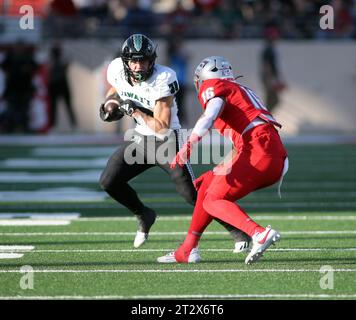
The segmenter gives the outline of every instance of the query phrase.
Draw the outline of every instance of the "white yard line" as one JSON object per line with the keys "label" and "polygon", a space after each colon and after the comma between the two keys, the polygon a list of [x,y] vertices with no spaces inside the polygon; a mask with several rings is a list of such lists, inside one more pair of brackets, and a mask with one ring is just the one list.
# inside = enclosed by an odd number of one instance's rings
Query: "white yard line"
{"label": "white yard line", "polygon": [[72,220],[54,219],[48,220],[40,219],[0,219],[0,226],[59,226],[70,225]]}
{"label": "white yard line", "polygon": [[[4,213],[0,212],[0,219],[22,218],[39,219],[67,219],[86,222],[111,221],[137,221],[136,217],[130,216],[106,217],[80,217],[80,213],[64,213],[55,213],[57,212],[49,213],[33,213],[29,212],[21,213]],[[298,221],[311,220],[320,221],[326,220],[351,221],[356,220],[356,215],[339,215],[335,216],[331,215],[323,215],[323,216],[311,214],[312,215],[289,215],[291,216],[278,215],[252,214],[250,218],[261,220],[275,220],[279,221],[288,220],[294,220]],[[160,221],[191,221],[191,215],[179,215],[175,216],[173,215],[171,216],[159,216],[156,218]]]}
{"label": "white yard line", "polygon": [[[94,189],[84,188],[73,188],[69,187],[67,188],[50,188],[38,190],[0,191],[0,202],[16,201],[70,201],[74,200],[79,201],[102,201],[107,198],[107,194],[103,191],[98,191]],[[283,192],[283,202],[287,199],[296,201],[301,198],[304,202],[308,199],[317,200],[333,197],[344,200],[351,200],[356,199],[356,192],[339,190],[338,192],[321,191],[311,192]],[[177,193],[160,193],[156,192],[154,193],[141,193],[141,198],[152,199],[156,199],[161,198],[165,199],[170,198],[174,202],[178,203],[181,199]],[[266,193],[253,194],[248,198],[252,201],[255,199],[260,201],[265,200],[265,201],[277,200],[276,195],[270,192]],[[270,203],[265,202],[265,205],[269,205]]]}
{"label": "white yard line", "polygon": [[[0,161],[0,168],[7,168],[11,169],[15,168],[19,169],[48,168],[58,168],[56,169],[62,168],[79,169],[77,168],[90,169],[95,169],[99,168],[103,169],[105,166],[110,153],[109,153],[102,157],[98,158],[98,154],[94,154],[90,155],[95,158],[75,158],[76,155],[72,155],[70,159],[66,158],[62,159],[54,158],[45,159],[31,158],[11,158]],[[333,166],[335,167],[330,166],[330,163],[321,165],[319,164],[311,163],[309,158],[308,165],[308,173],[318,173],[325,172],[329,173],[334,172],[338,172],[342,171],[343,167]]]}
{"label": "white yard line", "polygon": [[[262,214],[260,215],[256,214],[252,214],[250,217],[257,220],[275,220],[279,221],[290,220],[300,221],[308,220],[319,221],[327,220],[348,221],[352,221],[356,220],[356,215],[348,215],[332,216],[324,215],[326,216],[314,215],[292,215],[288,216],[282,215],[266,215]],[[93,221],[138,221],[135,217],[92,217],[83,217],[75,220],[78,221],[90,222]],[[182,215],[180,216],[157,216],[158,221],[191,221],[191,215]],[[0,219],[2,215],[0,212]]]}
{"label": "white yard line", "polygon": [[[169,269],[104,269],[79,269],[75,270],[71,269],[34,269],[30,272],[37,273],[223,273],[221,272],[228,273],[320,273],[320,269]],[[356,272],[356,269],[346,269],[342,268],[338,269],[334,268],[332,272]],[[22,271],[19,269],[9,269],[5,270],[0,270],[0,273],[18,273]]]}
{"label": "white yard line", "polygon": [[283,293],[279,294],[224,294],[220,295],[214,294],[202,294],[180,295],[126,295],[128,296],[120,295],[95,295],[91,296],[75,295],[42,296],[0,296],[0,300],[92,300],[103,299],[107,300],[112,299],[131,299],[135,300],[150,299],[254,299],[275,298],[286,299],[290,298],[321,299],[352,299],[356,298],[356,294],[311,294],[307,293],[297,294],[292,294]]}
{"label": "white yard line", "polygon": [[[0,259],[16,259],[20,258],[25,254],[17,253],[11,253],[13,252],[7,253],[1,253],[0,251]],[[1,273],[1,269],[0,271]]]}
{"label": "white yard line", "polygon": [[32,154],[38,156],[51,156],[70,157],[81,156],[79,157],[87,156],[91,157],[104,156],[110,156],[118,147],[82,147],[39,147],[32,150]]}
{"label": "white yard line", "polygon": [[18,259],[23,257],[24,253],[28,253],[29,252],[35,248],[34,246],[18,245],[0,245],[0,260],[3,259]]}
{"label": "white yard line", "polygon": [[7,212],[0,212],[0,219],[8,219],[19,218],[40,219],[65,219],[70,220],[77,219],[80,217],[80,213],[74,212],[59,212],[47,213],[25,212],[15,212],[11,213]]}
{"label": "white yard line", "polygon": [[[136,232],[1,232],[0,236],[129,236],[136,235]],[[316,230],[312,231],[308,230],[306,231],[280,231],[282,235],[312,235],[319,234],[317,235],[344,234],[356,234],[356,230]],[[150,232],[150,236],[165,236],[186,235],[186,231],[181,231],[177,232]],[[225,235],[229,233],[226,231],[208,231],[203,233],[205,235]]]}
{"label": "white yard line", "polygon": [[35,168],[57,168],[69,168],[73,169],[80,168],[89,169],[100,168],[104,168],[107,162],[107,158],[81,159],[44,159],[22,158],[13,158],[1,161],[0,162],[0,168],[24,168],[28,169]]}
{"label": "white yard line", "polygon": [[[154,252],[166,252],[173,251],[175,248],[169,248],[167,249],[40,249],[32,250],[31,253],[105,253],[112,252],[131,253]],[[326,252],[335,251],[356,251],[356,248],[271,248],[267,251],[272,252],[313,252],[328,251]],[[202,252],[232,252],[233,249],[219,248],[220,249],[214,248],[216,249],[198,249]],[[25,250],[20,249],[14,250],[13,248],[12,251],[22,252]],[[0,247],[0,251],[2,251],[1,246]]]}
{"label": "white yard line", "polygon": [[105,200],[107,196],[103,191],[83,190],[73,190],[69,188],[68,190],[58,189],[54,190],[48,189],[44,190],[24,191],[0,191],[0,202],[4,202],[15,201],[19,202],[48,201],[55,201],[53,202],[62,201],[101,201]]}
{"label": "white yard line", "polygon": [[[62,212],[44,213],[22,212],[14,213],[4,212],[0,212],[0,221],[3,219],[22,218],[37,219],[63,219],[80,221],[81,222],[120,221],[124,222],[137,221],[136,217],[130,216],[99,217],[80,217],[80,213],[74,212]],[[282,214],[278,215],[252,214],[251,218],[258,220],[263,220],[290,221],[303,221],[307,220],[318,221],[330,220],[343,221],[356,221],[356,215],[316,215],[312,214],[308,215],[292,215],[286,216]],[[171,216],[157,216],[158,221],[191,221],[191,215],[173,215]]]}
{"label": "white yard line", "polygon": [[[356,200],[353,202],[344,202],[346,201],[338,202],[271,202],[269,203],[243,202],[242,205],[251,209],[263,209],[267,211],[271,211],[275,209],[284,209],[289,210],[293,209],[295,211],[299,209],[305,208],[310,209],[315,208],[320,210],[333,208],[340,208],[344,210],[356,208]],[[178,202],[173,201],[167,202],[152,202],[148,205],[153,208],[161,208],[165,209],[180,208],[185,209],[189,212],[192,212],[192,207],[188,204],[182,200]],[[76,203],[75,205],[76,209],[84,208],[87,209],[94,208],[92,209],[104,208],[108,208],[125,209],[124,207],[118,204],[112,203],[104,203],[101,198],[100,202],[91,204],[90,202],[86,203]],[[21,201],[21,198],[16,200],[20,206],[24,202],[28,203],[31,201],[27,200]],[[98,201],[98,199],[90,198],[83,199],[86,201]],[[57,198],[57,200],[46,200],[46,203],[53,202],[62,201]],[[77,198],[73,198],[73,199],[65,201],[70,201],[75,202],[79,200]],[[0,202],[8,202],[5,200],[0,200]],[[143,197],[141,198],[144,200],[147,198]],[[35,203],[39,202],[37,199]],[[104,194],[101,195],[105,198]],[[283,192],[282,194],[282,200],[283,198]],[[39,208],[40,206],[43,204],[39,204]],[[98,195],[99,198],[102,196]],[[42,199],[43,202],[43,196]]]}
{"label": "white yard line", "polygon": [[0,245],[0,251],[1,253],[14,252],[27,252],[33,250],[34,250],[35,247],[31,245]]}
{"label": "white yard line", "polygon": [[[15,171],[0,172],[0,182],[9,183],[13,183],[15,182],[19,184],[38,183],[46,182],[49,183],[82,182],[89,182],[98,183],[102,170],[90,169],[92,170],[83,170],[66,172],[65,174],[59,173],[38,173],[22,171],[21,172]],[[335,181],[333,182],[329,181],[317,182],[313,181],[293,182],[285,181],[283,185],[283,190],[288,190],[288,188],[317,188],[318,190],[321,188],[327,188],[329,192],[333,188],[351,188],[356,186],[356,182],[352,181]],[[164,189],[170,188],[174,191],[174,185],[169,182],[144,182],[139,180],[132,180],[132,184],[139,188],[151,190],[154,189]]]}

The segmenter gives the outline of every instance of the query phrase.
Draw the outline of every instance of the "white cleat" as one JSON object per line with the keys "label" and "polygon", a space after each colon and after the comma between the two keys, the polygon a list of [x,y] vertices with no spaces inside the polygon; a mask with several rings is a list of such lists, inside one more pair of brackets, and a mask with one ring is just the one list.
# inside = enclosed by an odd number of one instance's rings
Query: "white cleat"
{"label": "white cleat", "polygon": [[[177,262],[174,255],[174,251],[172,251],[163,256],[157,258],[157,262],[162,263],[177,263]],[[198,248],[193,248],[189,255],[188,262],[189,263],[196,263],[201,261],[201,259]]]}
{"label": "white cleat", "polygon": [[134,247],[137,248],[138,248],[145,243],[148,238],[148,233],[140,232],[142,231],[137,231],[134,241]]}
{"label": "white cleat", "polygon": [[241,253],[250,251],[250,243],[252,242],[244,241],[239,241],[235,243],[235,247],[233,251],[233,253]]}
{"label": "white cleat", "polygon": [[270,246],[280,239],[280,234],[275,230],[270,227],[272,226],[267,226],[267,227],[264,232],[260,233],[258,233],[252,237],[252,247],[250,252],[246,258],[245,261],[246,264],[250,264],[255,262],[260,258],[261,258],[263,254],[267,249]]}
{"label": "white cleat", "polygon": [[156,219],[156,213],[151,209],[147,207],[145,207],[141,215],[135,215],[138,220],[138,228],[134,241],[134,247],[137,248],[144,244],[148,238],[149,232]]}

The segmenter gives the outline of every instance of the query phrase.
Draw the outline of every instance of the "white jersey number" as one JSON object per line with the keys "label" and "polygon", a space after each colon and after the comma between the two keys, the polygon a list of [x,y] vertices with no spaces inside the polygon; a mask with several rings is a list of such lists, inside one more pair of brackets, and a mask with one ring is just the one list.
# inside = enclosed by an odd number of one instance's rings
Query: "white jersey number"
{"label": "white jersey number", "polygon": [[204,91],[203,91],[201,95],[204,103],[205,104],[206,102],[214,97],[215,97],[214,89],[213,87],[209,87]]}

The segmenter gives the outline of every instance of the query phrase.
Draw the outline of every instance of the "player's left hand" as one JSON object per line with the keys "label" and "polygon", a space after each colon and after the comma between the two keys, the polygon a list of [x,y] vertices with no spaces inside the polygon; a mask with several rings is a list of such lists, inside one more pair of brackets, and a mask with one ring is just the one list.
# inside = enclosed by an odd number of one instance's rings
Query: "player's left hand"
{"label": "player's left hand", "polygon": [[181,167],[189,160],[191,154],[192,146],[194,145],[199,141],[200,141],[202,137],[194,133],[192,133],[188,140],[178,152],[170,165],[170,168],[173,169],[175,168],[177,164]]}
{"label": "player's left hand", "polygon": [[170,165],[170,168],[173,169],[175,168],[177,164],[181,167],[185,164],[190,157],[191,151],[191,144],[190,142],[186,142],[176,155]]}
{"label": "player's left hand", "polygon": [[138,108],[138,107],[134,101],[128,99],[124,101],[123,102],[120,106],[120,108],[126,115],[131,116]]}

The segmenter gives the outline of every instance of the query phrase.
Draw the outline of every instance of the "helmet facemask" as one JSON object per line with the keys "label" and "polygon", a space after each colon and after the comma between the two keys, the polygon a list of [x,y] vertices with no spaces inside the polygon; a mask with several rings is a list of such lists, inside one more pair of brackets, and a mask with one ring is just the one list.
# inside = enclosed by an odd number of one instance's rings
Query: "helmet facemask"
{"label": "helmet facemask", "polygon": [[123,59],[124,66],[126,77],[133,78],[135,81],[140,82],[147,80],[152,74],[154,70],[154,60],[150,59],[149,64],[147,70],[138,71],[134,71],[130,69],[129,65],[129,61],[134,60],[138,60],[143,61],[148,59],[143,58],[141,59],[133,58],[131,59]]}
{"label": "helmet facemask", "polygon": [[[125,73],[127,80],[130,81],[132,77],[135,81],[140,82],[147,80],[152,74],[154,70],[154,66],[156,57],[156,47],[150,39],[145,36],[141,34],[134,34],[127,39],[124,43],[122,47],[121,53],[121,57],[123,61]],[[132,71],[129,66],[129,60],[145,60],[149,61],[149,64],[147,70],[141,71]]]}

